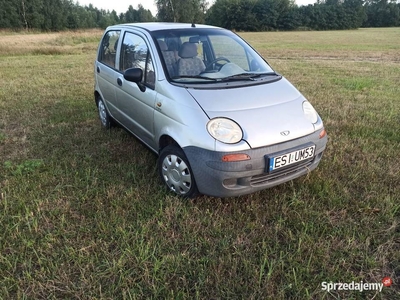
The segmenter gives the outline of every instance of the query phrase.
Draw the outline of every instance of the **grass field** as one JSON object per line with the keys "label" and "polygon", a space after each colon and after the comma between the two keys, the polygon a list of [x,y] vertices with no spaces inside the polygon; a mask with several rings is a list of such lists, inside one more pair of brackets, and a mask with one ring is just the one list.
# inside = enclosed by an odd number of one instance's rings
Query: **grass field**
{"label": "grass field", "polygon": [[[101,31],[30,34],[0,32],[0,299],[341,299],[400,299],[400,28],[349,31],[241,33],[268,60],[275,70],[287,77],[313,104],[322,117],[329,135],[328,146],[319,168],[307,176],[274,188],[243,197],[222,199],[204,196],[190,201],[176,197],[164,189],[156,175],[156,156],[122,129],[101,130],[93,98],[93,62]],[[322,282],[357,282],[380,283],[388,275],[394,283],[381,291],[323,291]]]}

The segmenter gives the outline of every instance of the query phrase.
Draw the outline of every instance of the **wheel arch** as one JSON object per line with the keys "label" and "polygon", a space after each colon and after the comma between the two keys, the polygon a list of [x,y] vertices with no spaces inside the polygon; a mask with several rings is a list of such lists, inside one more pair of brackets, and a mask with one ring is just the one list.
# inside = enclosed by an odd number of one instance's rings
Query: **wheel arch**
{"label": "wheel arch", "polygon": [[96,90],[94,92],[94,100],[97,107],[98,105],[99,98],[101,98],[101,97],[100,93]]}
{"label": "wheel arch", "polygon": [[176,140],[169,135],[168,134],[164,134],[160,136],[158,146],[158,153],[160,154],[163,149],[169,145],[175,145],[180,148],[182,149],[181,147]]}

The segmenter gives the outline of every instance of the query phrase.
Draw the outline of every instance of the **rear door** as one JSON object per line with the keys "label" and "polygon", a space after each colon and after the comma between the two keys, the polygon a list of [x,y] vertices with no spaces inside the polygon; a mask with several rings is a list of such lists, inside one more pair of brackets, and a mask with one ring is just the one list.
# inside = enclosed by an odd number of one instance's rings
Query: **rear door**
{"label": "rear door", "polygon": [[120,30],[111,30],[105,33],[99,47],[98,55],[98,59],[96,61],[95,69],[97,81],[101,95],[107,107],[109,112],[113,117],[117,119],[116,98],[116,92],[117,80],[119,73],[116,68],[117,56],[117,48],[119,40],[120,34]]}
{"label": "rear door", "polygon": [[[120,116],[120,122],[128,129],[143,141],[151,147],[155,149],[154,136],[154,110],[156,98],[155,83],[156,85],[156,76],[152,53],[149,48],[146,38],[138,33],[128,31],[124,33],[122,42],[120,48],[119,71],[117,82],[116,94],[118,108]],[[143,77],[142,84],[146,86],[146,90],[142,93],[136,83],[126,81],[123,76],[123,72],[130,68],[140,68],[143,72]]]}

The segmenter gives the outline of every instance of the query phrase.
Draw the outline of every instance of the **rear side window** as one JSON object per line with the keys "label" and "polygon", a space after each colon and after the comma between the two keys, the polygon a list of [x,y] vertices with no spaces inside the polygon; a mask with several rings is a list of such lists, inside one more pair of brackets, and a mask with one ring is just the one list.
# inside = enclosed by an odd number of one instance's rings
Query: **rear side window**
{"label": "rear side window", "polygon": [[123,42],[121,47],[120,62],[120,71],[124,72],[127,68],[139,68],[143,70],[143,83],[149,87],[154,89],[155,81],[155,75],[154,68],[150,52],[146,43],[143,38],[135,34],[127,32],[124,36]]}
{"label": "rear side window", "polygon": [[103,37],[99,51],[98,61],[107,65],[113,68],[115,68],[116,62],[116,53],[118,42],[120,35],[120,31],[108,31]]}

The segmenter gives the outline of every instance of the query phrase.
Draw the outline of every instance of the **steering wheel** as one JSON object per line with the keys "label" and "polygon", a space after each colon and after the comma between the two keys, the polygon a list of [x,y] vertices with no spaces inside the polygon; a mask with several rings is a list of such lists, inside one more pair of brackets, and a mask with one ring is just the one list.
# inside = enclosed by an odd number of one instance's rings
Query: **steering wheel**
{"label": "steering wheel", "polygon": [[217,65],[219,65],[218,70],[216,71],[218,71],[222,68],[223,64],[217,64],[218,61],[227,61],[225,62],[230,63],[230,60],[224,57],[218,57],[212,61],[206,66],[205,71],[206,72],[213,71]]}

